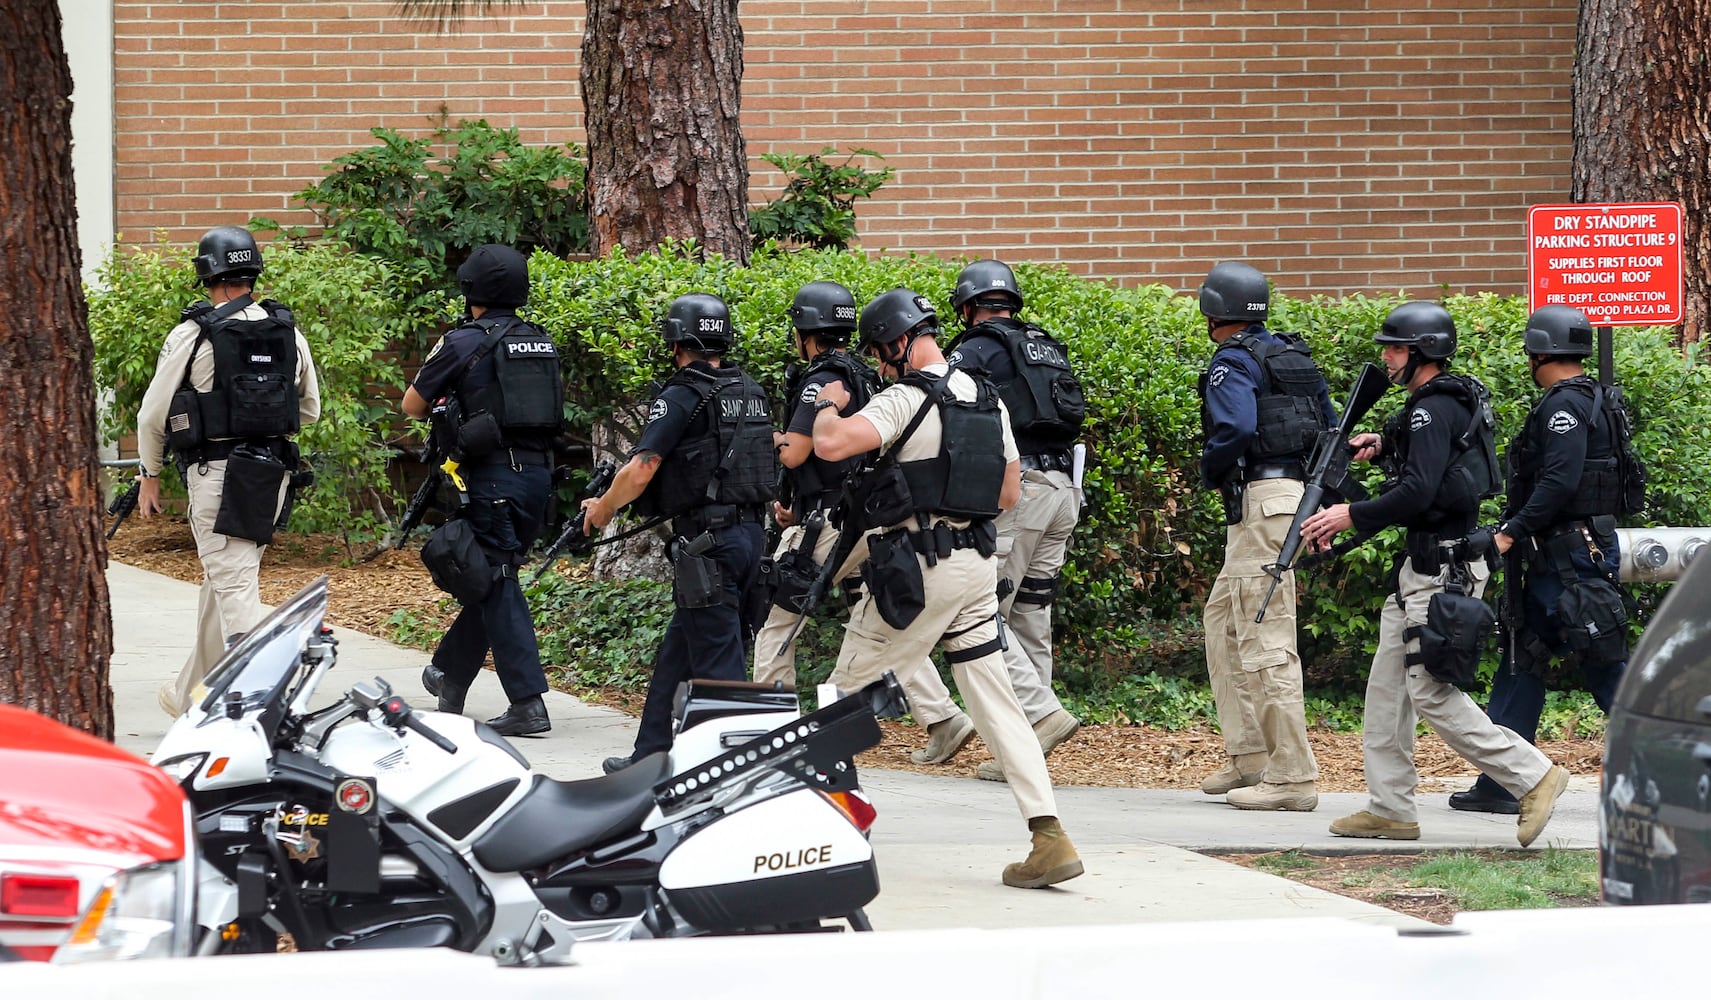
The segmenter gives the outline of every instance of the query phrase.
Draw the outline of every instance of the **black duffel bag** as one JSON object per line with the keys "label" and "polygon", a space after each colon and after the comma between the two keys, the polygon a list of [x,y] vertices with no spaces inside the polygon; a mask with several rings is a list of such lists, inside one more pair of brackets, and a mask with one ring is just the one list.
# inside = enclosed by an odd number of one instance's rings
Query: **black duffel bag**
{"label": "black duffel bag", "polygon": [[1478,669],[1487,639],[1496,624],[1496,615],[1485,601],[1468,595],[1446,592],[1433,595],[1429,603],[1426,624],[1406,629],[1405,637],[1419,641],[1419,652],[1409,654],[1405,661],[1410,665],[1420,664],[1436,679],[1464,690],[1479,689]]}
{"label": "black duffel bag", "polygon": [[491,592],[498,571],[477,539],[474,529],[465,518],[457,517],[443,524],[432,532],[421,551],[421,558],[437,587],[467,606],[480,604]]}

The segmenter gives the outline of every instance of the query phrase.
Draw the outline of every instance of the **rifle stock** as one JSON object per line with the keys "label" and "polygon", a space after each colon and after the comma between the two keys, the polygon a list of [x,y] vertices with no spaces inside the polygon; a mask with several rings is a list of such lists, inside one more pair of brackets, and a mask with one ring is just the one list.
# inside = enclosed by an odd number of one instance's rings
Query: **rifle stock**
{"label": "rifle stock", "polygon": [[1349,475],[1349,465],[1353,452],[1348,440],[1355,427],[1391,386],[1383,370],[1371,362],[1363,364],[1352,387],[1336,426],[1321,432],[1309,462],[1302,496],[1276,561],[1262,568],[1273,579],[1253,621],[1257,624],[1263,622],[1267,607],[1286,573],[1293,570],[1299,552],[1303,524],[1324,504],[1328,494],[1350,497],[1358,487]]}

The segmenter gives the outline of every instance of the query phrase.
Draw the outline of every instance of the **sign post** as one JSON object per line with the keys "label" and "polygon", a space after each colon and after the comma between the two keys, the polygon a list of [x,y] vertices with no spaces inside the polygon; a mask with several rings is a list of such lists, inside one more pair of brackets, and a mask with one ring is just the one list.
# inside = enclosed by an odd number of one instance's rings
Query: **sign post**
{"label": "sign post", "polygon": [[1598,330],[1599,382],[1613,384],[1612,326],[1656,326],[1680,324],[1684,318],[1682,205],[1666,203],[1540,205],[1529,209],[1527,227],[1529,312],[1554,303],[1581,310]]}

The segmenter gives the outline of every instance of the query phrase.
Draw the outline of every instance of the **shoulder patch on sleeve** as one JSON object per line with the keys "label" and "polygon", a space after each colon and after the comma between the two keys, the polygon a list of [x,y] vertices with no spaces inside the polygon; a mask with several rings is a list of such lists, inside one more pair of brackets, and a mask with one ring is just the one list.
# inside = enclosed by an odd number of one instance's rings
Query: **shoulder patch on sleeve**
{"label": "shoulder patch on sleeve", "polygon": [[960,348],[951,353],[947,358],[948,363],[953,367],[962,367],[963,356]]}
{"label": "shoulder patch on sleeve", "polygon": [[1565,409],[1553,413],[1548,419],[1546,427],[1552,432],[1558,434],[1565,434],[1579,426],[1579,421],[1572,412]]}
{"label": "shoulder patch on sleeve", "polygon": [[811,383],[803,388],[800,394],[800,402],[804,404],[811,404],[815,402],[823,387],[823,383]]}
{"label": "shoulder patch on sleeve", "polygon": [[446,342],[445,337],[442,335],[427,355],[424,361],[431,360],[444,348]]}
{"label": "shoulder patch on sleeve", "polygon": [[669,408],[667,402],[662,398],[656,398],[651,405],[647,420],[650,424],[666,416]]}
{"label": "shoulder patch on sleeve", "polygon": [[1410,419],[1410,431],[1417,431],[1429,425],[1432,421],[1432,417],[1429,411],[1423,407],[1416,407],[1412,412]]}
{"label": "shoulder patch on sleeve", "polygon": [[1219,386],[1230,373],[1231,367],[1225,363],[1220,363],[1212,368],[1208,377],[1208,384],[1212,386]]}

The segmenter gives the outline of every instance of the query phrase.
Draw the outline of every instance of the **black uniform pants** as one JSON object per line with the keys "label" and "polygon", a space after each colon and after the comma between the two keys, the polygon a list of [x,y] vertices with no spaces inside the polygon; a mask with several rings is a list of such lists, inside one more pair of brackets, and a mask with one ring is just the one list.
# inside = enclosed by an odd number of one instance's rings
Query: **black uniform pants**
{"label": "black uniform pants", "polygon": [[[1547,695],[1544,677],[1537,671],[1510,670],[1499,667],[1495,675],[1487,710],[1492,722],[1512,730],[1533,744]],[[1557,603],[1565,588],[1556,571],[1530,564],[1525,569],[1522,589],[1523,630],[1560,655],[1564,645],[1557,614]],[[1625,659],[1609,663],[1591,664],[1581,658],[1580,671],[1583,685],[1607,715],[1626,665]],[[1571,562],[1580,579],[1589,580],[1617,573],[1620,561],[1618,541],[1614,536],[1599,542],[1605,559],[1596,567],[1589,551],[1583,546],[1572,549]],[[1513,796],[1483,774],[1476,783],[1482,792],[1505,800]]]}
{"label": "black uniform pants", "polygon": [[754,585],[764,548],[764,531],[759,523],[741,523],[713,530],[715,544],[706,554],[715,561],[720,571],[725,600],[706,608],[676,608],[658,650],[634,748],[634,758],[670,748],[672,740],[671,725],[672,707],[678,687],[692,678],[739,681],[748,680],[747,628],[741,617],[742,595]]}
{"label": "black uniform pants", "polygon": [[489,558],[508,567],[480,605],[464,606],[433,656],[433,664],[444,672],[447,684],[466,688],[477,676],[490,648],[505,695],[513,703],[545,692],[548,688],[541,665],[532,617],[514,570],[542,527],[551,493],[550,468],[545,465],[522,465],[516,469],[500,461],[462,470],[471,500],[465,515]]}

